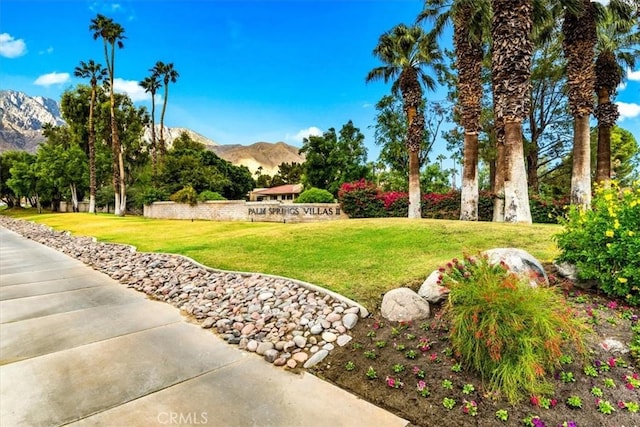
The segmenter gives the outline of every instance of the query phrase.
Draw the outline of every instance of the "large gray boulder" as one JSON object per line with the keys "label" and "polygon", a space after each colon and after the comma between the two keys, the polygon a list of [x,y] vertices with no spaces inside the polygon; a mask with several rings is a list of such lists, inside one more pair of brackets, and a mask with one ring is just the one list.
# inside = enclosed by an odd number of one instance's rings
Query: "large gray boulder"
{"label": "large gray boulder", "polygon": [[429,303],[412,290],[405,287],[390,290],[384,295],[381,306],[381,315],[386,319],[390,321],[414,321],[428,318],[430,314],[430,308]]}
{"label": "large gray boulder", "polygon": [[504,263],[510,271],[522,276],[528,278],[532,287],[536,287],[540,284],[548,285],[549,283],[547,275],[542,265],[536,258],[524,250],[516,248],[494,248],[481,253],[487,256],[489,263],[493,265]]}
{"label": "large gray boulder", "polygon": [[418,295],[425,299],[430,303],[436,304],[441,302],[447,298],[450,291],[449,289],[439,284],[441,272],[437,270],[432,272],[423,283],[418,291]]}

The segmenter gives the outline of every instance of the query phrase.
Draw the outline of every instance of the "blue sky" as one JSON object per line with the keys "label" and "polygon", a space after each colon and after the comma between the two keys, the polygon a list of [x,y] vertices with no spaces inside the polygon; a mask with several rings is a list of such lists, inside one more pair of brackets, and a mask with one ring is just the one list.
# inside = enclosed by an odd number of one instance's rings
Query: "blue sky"
{"label": "blue sky", "polygon": [[[374,104],[391,89],[382,82],[365,83],[366,72],[379,65],[371,53],[380,35],[400,22],[412,23],[423,6],[421,0],[68,0],[2,0],[0,7],[0,88],[19,90],[29,94],[59,99],[61,92],[83,81],[72,76],[79,61],[92,59],[104,64],[102,41],[94,41],[88,25],[98,12],[108,16],[125,27],[125,47],[116,53],[116,90],[126,91],[139,105],[150,105],[148,97],[137,85],[157,61],[172,62],[180,75],[177,83],[171,86],[165,122],[167,126],[188,127],[221,144],[250,144],[260,141],[274,142],[283,141],[298,146],[309,132],[321,132],[333,127],[337,130],[350,119],[365,134],[370,160],[376,159],[379,151],[373,142]],[[640,70],[631,70],[630,78],[618,94],[622,113],[619,123],[640,139]],[[427,95],[430,100],[442,100],[445,93],[442,89]],[[445,143],[440,141],[432,157],[445,150]]]}

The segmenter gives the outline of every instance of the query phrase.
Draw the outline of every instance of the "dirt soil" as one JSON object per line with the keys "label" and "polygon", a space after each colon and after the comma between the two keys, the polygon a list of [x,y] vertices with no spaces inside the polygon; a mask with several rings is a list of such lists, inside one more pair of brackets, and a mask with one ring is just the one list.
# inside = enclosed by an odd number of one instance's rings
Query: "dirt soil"
{"label": "dirt soil", "polygon": [[[511,405],[503,399],[487,392],[478,376],[471,371],[459,370],[448,346],[447,325],[438,319],[442,307],[433,304],[431,317],[427,322],[401,324],[384,320],[378,312],[360,321],[352,331],[353,340],[344,347],[334,349],[324,361],[313,369],[314,374],[406,419],[416,426],[517,426],[530,425],[554,427],[563,425],[585,427],[607,426],[614,427],[640,426],[640,413],[634,413],[624,407],[624,403],[640,404],[640,387],[630,388],[624,378],[640,371],[630,354],[611,353],[599,345],[606,338],[614,338],[628,345],[631,339],[631,322],[639,311],[590,292],[580,291],[566,280],[557,284],[563,288],[569,302],[577,308],[594,329],[588,338],[590,352],[585,361],[576,357],[569,364],[566,359],[551,380],[555,387],[555,393],[546,401],[526,399],[517,405]],[[592,394],[593,386],[602,389],[601,401],[608,401],[614,408],[610,415],[598,410],[597,397]],[[567,403],[568,396],[578,396],[583,406],[578,409],[570,407]],[[429,396],[421,396],[417,389],[420,380],[430,392]],[[507,421],[498,419],[495,413],[499,410],[507,410]],[[455,400],[452,409],[447,409],[443,404],[445,398]],[[589,364],[598,368],[588,376],[583,368]],[[527,417],[539,417],[539,421],[523,422]],[[443,388],[443,380],[451,381],[451,388]],[[474,410],[472,401],[476,404],[477,416],[471,414]],[[568,373],[574,374],[571,382]]]}

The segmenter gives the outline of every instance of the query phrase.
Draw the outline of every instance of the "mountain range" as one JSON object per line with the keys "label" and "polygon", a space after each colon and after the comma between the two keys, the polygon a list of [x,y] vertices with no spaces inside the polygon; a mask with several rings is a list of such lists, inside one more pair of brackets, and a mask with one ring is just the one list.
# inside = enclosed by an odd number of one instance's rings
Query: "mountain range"
{"label": "mountain range", "polygon": [[[21,92],[10,90],[0,90],[0,153],[10,150],[17,150],[35,153],[39,144],[45,141],[42,131],[43,125],[49,123],[56,126],[65,124],[58,103],[53,99],[36,96],[32,97]],[[272,143],[266,142],[258,142],[247,146],[238,144],[226,145],[221,145],[212,140],[189,129],[178,127],[171,128],[164,127],[164,137],[169,147],[180,134],[186,132],[192,140],[202,143],[208,149],[214,152],[220,157],[236,165],[243,165],[248,167],[252,174],[259,170],[262,174],[275,175],[278,171],[278,166],[282,163],[304,163],[304,156],[300,155],[297,147],[281,142]],[[143,138],[147,141],[151,141],[151,131],[150,127],[145,130]],[[156,137],[159,137],[160,126],[156,124]]]}

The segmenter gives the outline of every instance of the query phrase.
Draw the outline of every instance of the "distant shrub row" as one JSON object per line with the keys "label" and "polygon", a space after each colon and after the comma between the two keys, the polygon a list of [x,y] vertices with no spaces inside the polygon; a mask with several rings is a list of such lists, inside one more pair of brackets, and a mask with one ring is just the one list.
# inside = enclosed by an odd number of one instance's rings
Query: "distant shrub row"
{"label": "distant shrub row", "polygon": [[[350,183],[344,183],[341,187],[338,195],[338,199],[345,213],[352,218],[397,217],[406,217],[408,213],[408,194],[401,192],[384,192],[373,183],[363,180]],[[427,193],[422,195],[422,217],[438,219],[459,219],[460,213],[460,191],[451,191],[443,194],[437,193]],[[540,223],[557,223],[563,212],[566,201],[547,201],[533,195],[530,199],[531,211],[533,222]],[[478,214],[480,221],[491,221],[493,217],[493,209],[494,195],[489,192],[480,192]]]}

